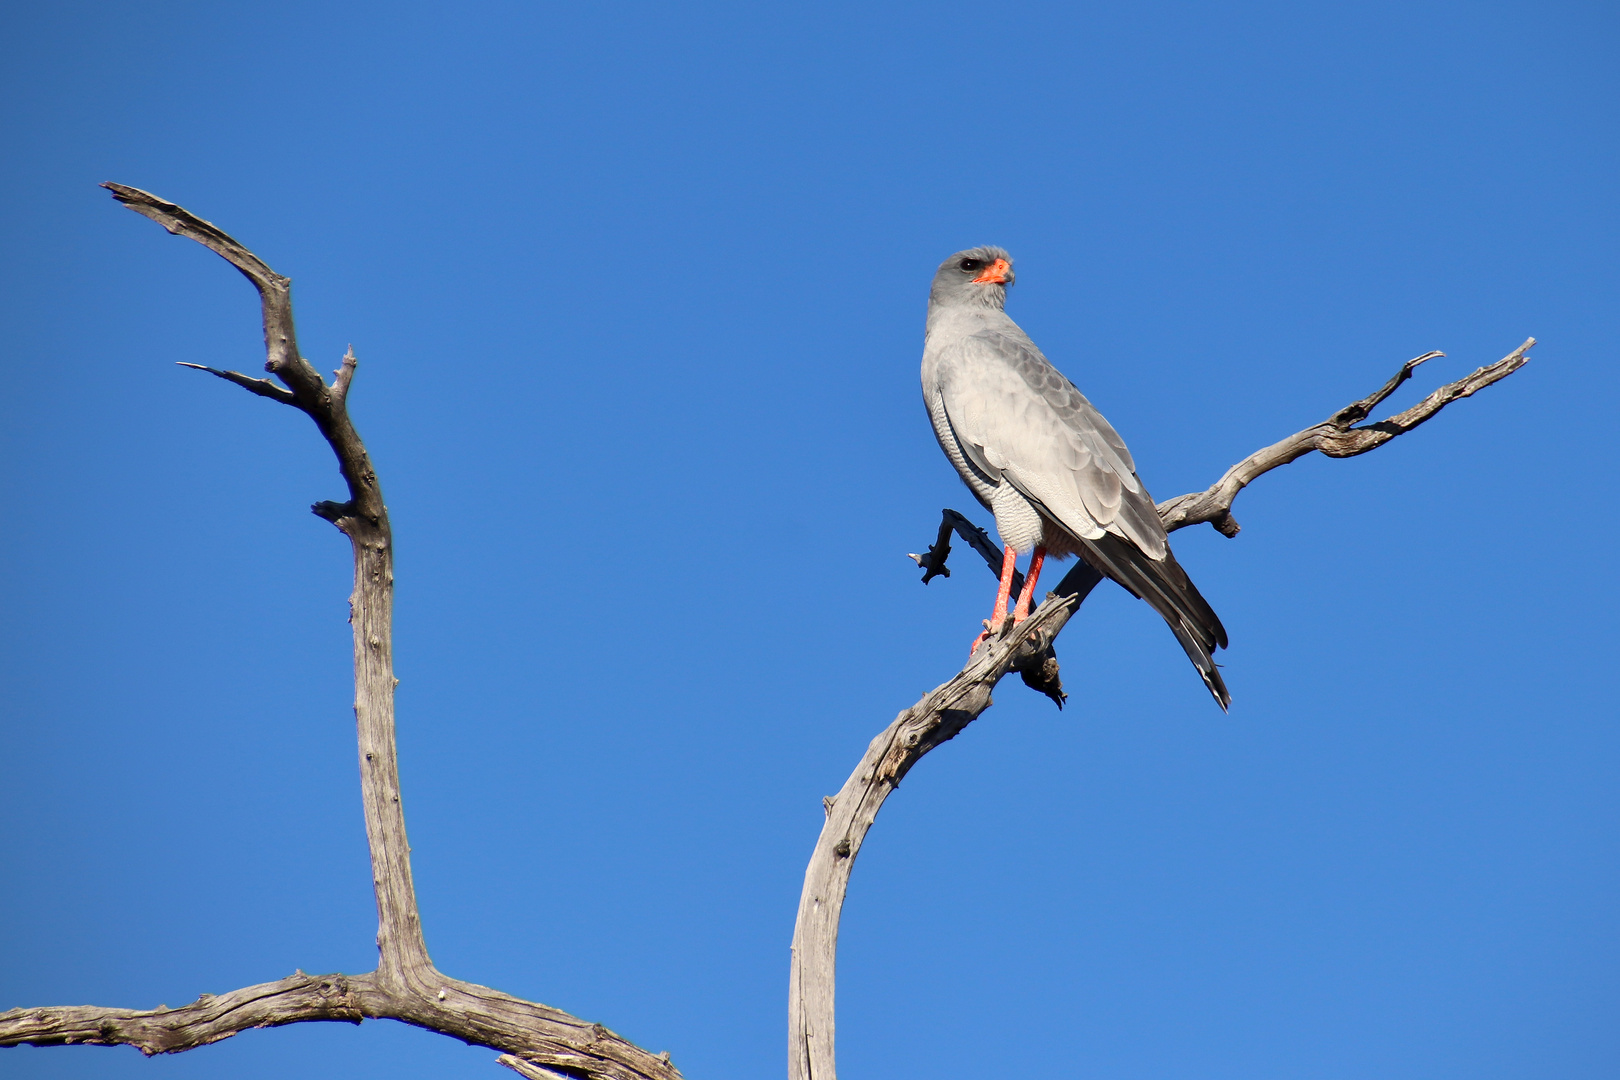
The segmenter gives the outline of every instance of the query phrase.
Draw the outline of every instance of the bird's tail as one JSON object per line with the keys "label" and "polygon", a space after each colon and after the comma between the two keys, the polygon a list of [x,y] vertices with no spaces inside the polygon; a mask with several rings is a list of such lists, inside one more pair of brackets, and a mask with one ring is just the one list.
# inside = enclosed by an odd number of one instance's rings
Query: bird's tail
{"label": "bird's tail", "polygon": [[1145,601],[1164,618],[1223,711],[1229,707],[1231,696],[1212,657],[1214,649],[1227,647],[1227,635],[1218,617],[1168,550],[1163,561],[1150,559],[1131,543],[1106,533],[1102,538],[1082,541],[1082,555],[1097,569]]}

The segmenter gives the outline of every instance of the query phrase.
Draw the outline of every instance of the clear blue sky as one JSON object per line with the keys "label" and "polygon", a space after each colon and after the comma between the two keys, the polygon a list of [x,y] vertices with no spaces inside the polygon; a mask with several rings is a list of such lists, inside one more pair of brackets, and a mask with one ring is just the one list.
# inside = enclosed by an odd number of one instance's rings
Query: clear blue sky
{"label": "clear blue sky", "polygon": [[[370,969],[374,928],[349,709],[348,544],[306,508],[342,487],[308,420],[173,362],[256,369],[263,357],[253,291],[229,266],[114,204],[97,181],[149,188],[228,229],[294,280],[303,351],[328,372],[351,341],[362,361],[352,406],[379,468],[397,532],[399,724],[408,820],[429,947],[443,970],[603,1022],[703,1080],[781,1076],[789,938],[804,865],[832,793],[876,731],[960,664],[994,587],[970,562],[924,589],[911,562],[946,505],[978,513],[931,439],[916,383],[926,285],[940,258],[972,243],[1004,244],[1019,260],[1010,311],[1120,429],[1159,498],[1208,485],[1235,460],[1371,391],[1412,355],[1444,349],[1392,406],[1539,337],[1530,367],[1367,458],[1300,460],[1239,499],[1240,538],[1184,530],[1176,550],[1230,629],[1231,716],[1220,715],[1157,616],[1110,584],[1097,592],[1059,642],[1072,706],[1062,713],[1012,679],[984,718],[908,776],[863,850],[844,918],[838,1043],[844,1080],[1045,1075],[1117,1080],[1606,1078],[1620,1075],[1620,735],[1614,685],[1620,19],[1609,4],[697,5],[7,4],[0,36],[0,313],[5,325],[0,682],[0,1004],[170,1005],[292,972]],[[155,1062],[123,1047],[0,1051],[4,1078],[498,1078],[492,1053],[382,1022],[263,1031]]]}

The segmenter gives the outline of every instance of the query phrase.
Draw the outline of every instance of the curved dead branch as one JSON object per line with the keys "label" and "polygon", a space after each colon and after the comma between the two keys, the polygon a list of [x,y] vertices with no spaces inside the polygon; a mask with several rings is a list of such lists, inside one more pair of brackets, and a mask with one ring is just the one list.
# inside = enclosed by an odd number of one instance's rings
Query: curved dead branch
{"label": "curved dead branch", "polygon": [[15,1009],[0,1014],[0,1046],[89,1044],[134,1046],[149,1055],[187,1050],[251,1029],[309,1021],[396,1020],[504,1052],[499,1061],[526,1075],[614,1080],[680,1080],[667,1055],[653,1055],[597,1024],[437,972],[426,950],[414,890],[399,784],[395,734],[392,653],[393,553],[390,524],[377,477],[345,405],[357,361],[350,349],[330,386],[297,350],[289,280],[225,233],[175,204],[133,187],[106,183],[119,203],[215,251],[249,278],[261,295],[267,358],[265,369],[282,383],[190,364],[308,415],[332,448],[349,492],[346,502],[317,502],[311,510],[349,536],[356,564],[350,614],[354,637],[355,701],[363,805],[379,918],[377,970],[359,975],[292,976],[214,996],[175,1009],[133,1010],[87,1006]]}
{"label": "curved dead branch", "polygon": [[960,732],[991,705],[991,691],[1007,672],[1045,657],[1054,638],[1079,606],[1079,596],[1052,596],[1010,632],[975,651],[963,670],[904,711],[870,743],[865,754],[838,794],[822,800],[827,819],[806,873],[793,940],[789,996],[790,1022],[790,1080],[834,1077],[834,1000],[837,939],[842,906],[854,860],[885,799],[923,755]]}
{"label": "curved dead branch", "polygon": [[176,1009],[138,1010],[76,1006],[13,1010],[0,1016],[1,1045],[132,1045],[148,1055],[180,1052],[216,1042],[246,1030],[313,1021],[360,1023],[365,1019],[392,1019],[507,1052],[526,1064],[545,1062],[553,1075],[634,1078],[679,1075],[664,1057],[647,1054],[608,1030],[554,1009],[428,971],[415,973],[408,986],[397,985],[374,972],[357,975],[295,975],[216,996],[205,994],[193,1003]]}
{"label": "curved dead branch", "polygon": [[1369,417],[1373,409],[1410,378],[1416,366],[1445,354],[1433,351],[1410,361],[1373,395],[1344,407],[1325,421],[1260,450],[1230,468],[1217,483],[1205,491],[1182,495],[1159,504],[1157,508],[1167,531],[1208,521],[1225,536],[1234,537],[1241,529],[1229,511],[1238,493],[1258,476],[1316,450],[1335,458],[1358,456],[1426,422],[1449,403],[1469,396],[1509,375],[1528,362],[1528,350],[1537,343],[1531,337],[1509,355],[1433,392],[1419,403],[1391,418],[1361,427],[1354,426]]}
{"label": "curved dead branch", "polygon": [[[905,774],[929,751],[956,735],[991,705],[991,693],[1001,678],[1013,670],[1061,706],[1063,698],[1052,641],[1102,577],[1081,560],[1026,621],[975,653],[961,672],[901,713],[872,743],[838,794],[823,799],[826,819],[806,872],[792,945],[789,998],[789,1080],[836,1080],[835,1039],[836,952],[840,917],[856,855],[883,802]],[[1229,510],[1238,493],[1258,476],[1316,450],[1334,458],[1362,454],[1419,425],[1448,405],[1506,377],[1527,362],[1533,337],[1504,358],[1440,388],[1413,407],[1386,420],[1357,427],[1424,362],[1444,354],[1433,351],[1408,362],[1378,391],[1337,411],[1329,419],[1252,454],[1231,468],[1212,488],[1167,500],[1156,507],[1168,532],[1207,521],[1229,538],[1240,531]],[[925,570],[923,581],[950,574],[946,564],[953,532],[976,550],[993,574],[999,577],[1003,554],[983,530],[955,511],[945,509],[935,543],[924,553],[909,556]]]}

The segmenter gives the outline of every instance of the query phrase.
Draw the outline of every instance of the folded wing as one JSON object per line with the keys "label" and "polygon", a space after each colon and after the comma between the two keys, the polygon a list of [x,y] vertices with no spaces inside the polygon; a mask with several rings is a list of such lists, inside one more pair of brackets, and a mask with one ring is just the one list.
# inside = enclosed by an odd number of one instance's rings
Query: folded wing
{"label": "folded wing", "polygon": [[1152,559],[1162,558],[1167,550],[1166,535],[1150,495],[1136,474],[1134,462],[1123,440],[1082,394],[1051,365],[1027,337],[987,332],[965,337],[941,359],[938,376],[945,409],[965,452],[975,465],[997,480],[1004,475],[1076,538],[1095,539],[1108,532],[1130,542]]}
{"label": "folded wing", "polygon": [[1050,364],[1031,341],[1014,327],[1008,331],[988,330],[966,336],[942,354],[937,368],[942,404],[964,454],[992,485],[1006,480],[1077,541],[1088,562],[1152,606],[1164,617],[1223,708],[1230,700],[1210,653],[1228,642],[1222,624],[1171,554],[1154,502],[1136,474],[1134,462],[1120,435],[1075,387]]}

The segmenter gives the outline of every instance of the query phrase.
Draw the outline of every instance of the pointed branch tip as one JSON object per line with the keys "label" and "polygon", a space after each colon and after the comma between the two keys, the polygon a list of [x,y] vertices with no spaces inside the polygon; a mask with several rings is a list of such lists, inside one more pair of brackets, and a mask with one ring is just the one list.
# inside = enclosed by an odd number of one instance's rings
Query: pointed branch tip
{"label": "pointed branch tip", "polygon": [[265,397],[283,404],[292,405],[296,404],[296,398],[290,391],[266,379],[251,377],[239,372],[222,370],[198,364],[186,362],[176,362],[178,366],[207,372],[244,388],[257,395]]}
{"label": "pointed branch tip", "polygon": [[1333,459],[1363,454],[1424,423],[1448,404],[1503,379],[1528,362],[1527,351],[1537,343],[1532,336],[1506,357],[1442,386],[1405,411],[1378,423],[1357,426],[1410,377],[1418,365],[1447,354],[1434,350],[1406,362],[1395,375],[1370,396],[1345,406],[1320,423],[1260,450],[1232,467],[1215,485],[1205,491],[1186,494],[1158,504],[1158,510],[1167,532],[1206,521],[1230,538],[1239,532],[1229,510],[1238,493],[1260,475],[1316,450]]}

